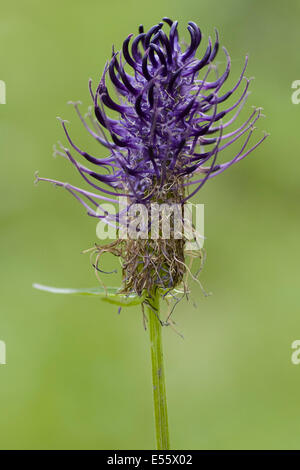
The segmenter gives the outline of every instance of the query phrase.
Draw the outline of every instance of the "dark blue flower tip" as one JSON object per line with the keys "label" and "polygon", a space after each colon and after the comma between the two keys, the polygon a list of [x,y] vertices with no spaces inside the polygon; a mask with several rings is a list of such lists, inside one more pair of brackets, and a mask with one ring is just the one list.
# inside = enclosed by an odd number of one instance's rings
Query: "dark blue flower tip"
{"label": "dark blue flower tip", "polygon": [[[83,124],[92,137],[111,152],[107,158],[93,156],[78,147],[71,138],[63,120],[62,125],[71,149],[62,148],[56,152],[66,157],[94,191],[90,192],[55,180],[47,180],[64,187],[75,196],[86,209],[89,215],[100,218],[96,210],[101,200],[114,202],[117,195],[127,195],[132,202],[148,202],[156,187],[162,188],[174,179],[181,182],[183,188],[192,187],[188,195],[183,194],[182,202],[196,194],[206,181],[221,173],[247,156],[265,140],[266,134],[253,145],[248,145],[253,133],[253,126],[262,114],[258,107],[242,125],[230,131],[225,132],[236,120],[247,99],[250,80],[244,78],[248,57],[234,88],[222,92],[231,70],[231,61],[228,51],[223,47],[226,62],[225,69],[220,75],[213,63],[219,51],[219,36],[216,30],[214,42],[209,38],[206,46],[202,49],[203,38],[200,28],[192,21],[188,23],[189,44],[183,48],[179,40],[178,23],[164,17],[162,22],[155,25],[146,32],[141,24],[135,37],[131,34],[126,38],[120,52],[112,51],[112,57],[106,65],[98,87],[94,91],[90,80],[89,85],[93,106],[86,117],[82,117],[77,102],[74,106]],[[240,149],[228,162],[217,164],[216,160],[219,154],[241,138],[245,138]],[[92,171],[74,158],[73,151],[95,167]],[[112,97],[106,84],[108,77],[115,89],[118,98]],[[226,107],[226,101],[237,92],[237,97],[232,105]],[[111,116],[111,111],[117,114],[114,120]],[[204,53],[198,54],[200,46]]]}

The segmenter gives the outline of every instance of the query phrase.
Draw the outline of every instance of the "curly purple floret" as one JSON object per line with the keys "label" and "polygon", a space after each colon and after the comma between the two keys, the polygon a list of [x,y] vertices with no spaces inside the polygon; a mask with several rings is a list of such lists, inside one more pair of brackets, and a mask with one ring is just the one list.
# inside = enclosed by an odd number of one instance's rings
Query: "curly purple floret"
{"label": "curly purple floret", "polygon": [[[112,52],[112,58],[106,65],[99,84],[94,92],[90,80],[89,87],[93,103],[94,118],[90,113],[90,125],[82,116],[76,103],[75,108],[86,129],[98,142],[111,152],[107,158],[95,157],[80,149],[72,140],[63,121],[62,125],[72,150],[63,147],[55,152],[68,158],[84,179],[97,192],[90,192],[68,184],[43,178],[38,179],[52,182],[67,189],[85,206],[89,215],[100,218],[105,216],[96,211],[101,200],[115,202],[110,196],[127,195],[132,202],[143,203],[151,199],[152,187],[166,185],[170,177],[182,179],[183,186],[192,188],[188,195],[184,194],[182,203],[196,194],[206,181],[223,172],[233,164],[243,159],[266,139],[266,134],[255,144],[247,149],[254,125],[261,115],[261,109],[255,109],[245,123],[233,131],[225,133],[225,129],[234,123],[247,99],[250,80],[244,77],[247,61],[235,86],[227,92],[221,92],[230,72],[231,62],[227,50],[223,48],[226,58],[226,68],[222,75],[218,76],[213,62],[219,50],[219,39],[217,30],[214,45],[210,39],[201,60],[195,56],[202,40],[201,30],[194,22],[189,22],[190,44],[182,50],[177,29],[178,24],[165,17],[162,22],[144,32],[143,26],[139,26],[139,33],[134,39],[132,34],[125,39],[121,52]],[[246,136],[240,150],[229,162],[217,164],[217,155],[243,136]],[[238,90],[244,79],[244,86],[235,103],[220,110],[220,106]],[[106,83],[108,76],[120,98],[116,101],[110,96]],[[73,156],[73,150],[96,168],[92,170],[79,163]],[[116,120],[108,116],[107,109],[117,113]],[[165,22],[168,28],[168,34],[162,30]],[[210,78],[213,73],[217,76]]]}

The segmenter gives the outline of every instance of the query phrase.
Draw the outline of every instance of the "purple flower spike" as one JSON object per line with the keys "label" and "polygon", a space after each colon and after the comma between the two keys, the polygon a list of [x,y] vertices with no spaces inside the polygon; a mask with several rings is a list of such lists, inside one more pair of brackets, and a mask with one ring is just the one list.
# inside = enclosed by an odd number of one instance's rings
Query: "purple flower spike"
{"label": "purple flower spike", "polygon": [[[196,54],[202,41],[202,34],[195,22],[189,22],[190,44],[184,48],[180,45],[176,23],[165,17],[162,22],[154,26],[146,33],[141,25],[138,34],[134,39],[132,34],[125,39],[121,52],[112,54],[112,58],[106,65],[99,84],[94,93],[90,84],[95,120],[90,114],[91,126],[81,115],[77,103],[74,104],[79,117],[90,134],[111,152],[108,158],[95,157],[81,150],[72,140],[63,121],[62,125],[72,150],[97,167],[93,171],[78,163],[67,148],[61,150],[83,177],[98,192],[116,196],[122,194],[129,195],[132,202],[142,203],[150,200],[147,196],[158,182],[162,186],[175,177],[183,179],[185,186],[197,185],[196,190],[192,190],[189,196],[184,197],[183,202],[196,193],[207,180],[222,172],[245,157],[265,139],[266,134],[254,145],[248,149],[242,146],[243,151],[234,156],[229,162],[220,165],[215,163],[216,155],[248,132],[251,137],[253,125],[261,115],[260,109],[256,109],[246,123],[234,131],[220,135],[223,129],[233,124],[248,96],[249,80],[245,80],[245,85],[236,101],[232,106],[219,110],[219,106],[238,90],[243,81],[247,60],[236,85],[225,93],[220,92],[230,74],[231,62],[227,50],[223,48],[226,58],[226,68],[222,75],[213,79],[209,78],[217,69],[212,64],[219,50],[219,39],[217,30],[214,45],[210,38],[202,58],[197,58]],[[118,102],[110,96],[106,84],[108,75],[119,97]],[[81,195],[86,197],[95,204],[99,196],[81,189]],[[113,119],[107,115],[106,109],[117,112],[117,119]],[[95,180],[110,187],[107,191],[94,182]],[[208,174],[201,179],[192,180],[201,173]],[[167,33],[163,30],[164,22],[168,29]],[[237,109],[236,113],[232,118],[230,114]],[[227,115],[231,118],[224,122]],[[89,210],[90,215],[95,213]]]}
{"label": "purple flower spike", "polygon": [[[126,38],[120,52],[112,51],[112,57],[106,64],[98,86],[94,89],[90,80],[89,85],[94,116],[89,112],[87,118],[82,116],[77,103],[73,103],[81,121],[91,136],[109,151],[110,155],[104,159],[91,155],[80,148],[72,139],[63,120],[62,124],[70,149],[62,147],[55,152],[67,158],[89,185],[93,187],[93,193],[55,180],[40,178],[66,188],[87,210],[89,216],[104,218],[95,211],[101,201],[115,202],[115,197],[121,195],[126,196],[130,202],[147,204],[153,201],[184,203],[198,192],[206,182],[249,155],[268,135],[264,135],[252,147],[250,143],[255,124],[261,115],[261,109],[255,109],[243,125],[227,131],[237,118],[246,101],[250,82],[244,75],[247,65],[247,57],[239,78],[231,90],[223,91],[231,69],[231,61],[228,51],[223,47],[226,62],[225,69],[220,75],[213,63],[219,51],[219,36],[216,30],[214,42],[209,37],[207,44],[203,46],[202,32],[194,22],[187,23],[190,42],[185,48],[179,42],[178,23],[164,17],[162,22],[144,32],[143,26],[139,26],[139,34],[135,37],[131,34]],[[242,138],[240,149],[228,162],[218,164],[217,159],[221,152]],[[107,86],[108,78],[114,86],[118,98],[111,96]],[[234,94],[238,95],[230,106],[225,103]],[[93,170],[83,165],[84,160],[93,165]],[[168,277],[169,286],[176,285],[172,277]],[[162,262],[158,271],[161,276],[165,266]],[[144,262],[141,258],[135,269],[140,269]],[[117,226],[120,221],[118,213],[114,221]],[[197,50],[201,47],[203,52],[200,58]],[[134,286],[135,291],[141,292],[142,288]],[[78,153],[79,161],[73,155]],[[116,118],[111,118],[112,110]]]}

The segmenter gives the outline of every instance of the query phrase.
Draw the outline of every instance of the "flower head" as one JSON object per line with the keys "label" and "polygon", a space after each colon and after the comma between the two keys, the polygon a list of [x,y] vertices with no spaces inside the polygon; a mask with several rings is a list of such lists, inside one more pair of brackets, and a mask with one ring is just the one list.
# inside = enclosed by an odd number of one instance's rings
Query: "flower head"
{"label": "flower head", "polygon": [[[261,109],[254,109],[249,118],[240,126],[233,130],[225,131],[234,123],[247,99],[250,80],[244,77],[247,59],[236,84],[228,92],[223,90],[231,68],[231,61],[227,50],[223,48],[226,61],[225,70],[219,76],[214,61],[219,51],[219,38],[216,30],[214,43],[210,37],[201,58],[196,57],[202,41],[202,34],[195,22],[189,22],[190,44],[184,47],[180,44],[176,22],[164,17],[162,22],[153,26],[146,33],[141,25],[137,36],[130,35],[125,39],[121,52],[113,51],[111,59],[106,64],[98,86],[94,90],[90,80],[89,87],[92,100],[94,117],[90,114],[90,125],[82,116],[79,110],[78,103],[74,103],[77,113],[87,130],[98,142],[109,150],[110,154],[106,159],[94,156],[80,149],[70,136],[64,120],[62,125],[72,150],[63,147],[55,152],[66,156],[94,191],[87,191],[66,183],[40,178],[63,186],[85,206],[89,215],[100,218],[104,216],[96,210],[102,200],[115,202],[114,196],[124,195],[132,202],[147,204],[152,201],[174,201],[183,204],[203,186],[207,180],[216,176],[247,156],[265,139],[266,135],[253,145],[248,145],[254,129],[254,125],[261,115]],[[240,150],[225,163],[217,163],[217,156],[239,139],[243,139]],[[88,168],[74,158],[74,152],[93,165],[93,169]],[[118,97],[114,98],[107,88],[108,79],[113,84]],[[234,93],[238,95],[233,105],[226,105],[227,101]],[[117,116],[113,119],[110,111],[114,111]],[[167,284],[177,284],[168,278]],[[115,222],[119,222],[118,215]]]}

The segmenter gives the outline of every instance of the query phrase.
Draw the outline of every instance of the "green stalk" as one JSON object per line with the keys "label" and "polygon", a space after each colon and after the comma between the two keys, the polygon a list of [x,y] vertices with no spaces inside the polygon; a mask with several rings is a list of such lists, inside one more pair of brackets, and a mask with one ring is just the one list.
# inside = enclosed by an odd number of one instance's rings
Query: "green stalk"
{"label": "green stalk", "polygon": [[147,307],[149,324],[151,353],[152,369],[153,393],[154,406],[155,424],[156,432],[157,450],[169,450],[170,448],[168,424],[167,407],[165,380],[165,376],[163,360],[162,335],[162,327],[159,320],[159,292],[153,294],[151,299],[149,299],[150,303],[153,308]]}

